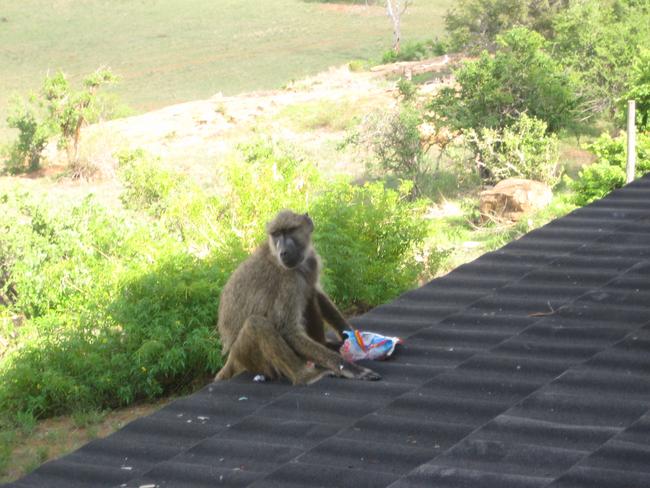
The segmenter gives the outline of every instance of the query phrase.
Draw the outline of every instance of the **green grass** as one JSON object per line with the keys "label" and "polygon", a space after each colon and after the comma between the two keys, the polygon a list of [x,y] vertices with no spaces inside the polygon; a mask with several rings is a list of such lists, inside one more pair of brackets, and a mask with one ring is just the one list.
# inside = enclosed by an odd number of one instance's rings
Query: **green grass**
{"label": "green grass", "polygon": [[[0,14],[0,139],[6,139],[9,131],[6,127],[7,103],[12,93],[24,93],[39,86],[47,72],[63,69],[74,82],[103,64],[110,66],[123,80],[114,90],[120,98],[140,112],[179,102],[209,97],[219,92],[229,95],[258,89],[278,88],[287,82],[352,60],[379,57],[391,44],[391,26],[383,8],[344,7],[300,0],[277,0],[260,2],[197,0],[170,0],[124,1],[88,0],[77,2],[66,0],[23,0],[14,2],[4,2]],[[443,29],[443,13],[454,3],[450,0],[419,0],[404,14],[402,37],[406,40],[420,40],[440,34]]]}
{"label": "green grass", "polygon": [[370,111],[371,103],[367,100],[353,100],[349,99],[341,100],[334,100],[322,99],[324,100],[313,101],[291,105],[281,110],[277,117],[288,120],[291,126],[296,130],[308,132],[318,130],[343,131],[351,128],[356,119],[360,118],[364,112]]}
{"label": "green grass", "polygon": [[527,233],[569,213],[577,207],[572,202],[572,193],[567,189],[556,192],[553,199],[549,205],[542,209],[528,214],[515,224],[503,224],[487,223],[482,225],[478,225],[478,202],[475,198],[469,197],[456,201],[461,211],[456,214],[436,219],[432,227],[428,242],[429,246],[447,253],[438,270],[439,275],[446,274],[462,264],[469,262],[488,252],[498,249],[510,242],[521,237]]}

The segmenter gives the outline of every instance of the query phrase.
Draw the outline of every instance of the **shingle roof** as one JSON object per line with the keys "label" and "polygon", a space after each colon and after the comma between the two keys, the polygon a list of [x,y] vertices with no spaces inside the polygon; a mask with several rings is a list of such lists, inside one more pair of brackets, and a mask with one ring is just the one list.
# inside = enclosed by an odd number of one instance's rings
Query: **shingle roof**
{"label": "shingle roof", "polygon": [[535,231],[357,319],[357,327],[403,337],[406,341],[393,360],[371,364],[384,380],[370,383],[327,378],[309,387],[292,387],[282,382],[252,383],[250,375],[210,386],[130,424],[107,438],[93,441],[72,454],[45,465],[8,487],[138,487],[147,486],[189,488],[220,486],[290,487],[301,486],[328,487],[553,488],[650,487],[650,178],[646,177],[587,207],[578,210]]}

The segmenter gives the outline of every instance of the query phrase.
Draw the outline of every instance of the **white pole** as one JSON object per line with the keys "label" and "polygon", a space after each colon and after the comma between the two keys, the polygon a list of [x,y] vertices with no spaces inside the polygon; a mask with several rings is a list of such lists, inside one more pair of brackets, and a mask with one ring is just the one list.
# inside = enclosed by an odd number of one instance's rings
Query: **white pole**
{"label": "white pole", "polygon": [[635,125],[635,101],[631,99],[628,103],[627,126],[627,155],[626,178],[627,183],[633,182],[635,175],[635,159],[636,154],[635,147],[636,132]]}

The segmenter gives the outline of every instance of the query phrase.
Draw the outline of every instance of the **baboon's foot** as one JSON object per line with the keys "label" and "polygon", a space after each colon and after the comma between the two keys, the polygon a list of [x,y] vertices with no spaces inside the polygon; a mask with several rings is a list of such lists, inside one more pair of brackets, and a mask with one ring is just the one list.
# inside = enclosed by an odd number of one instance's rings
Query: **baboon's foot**
{"label": "baboon's foot", "polygon": [[356,378],[356,379],[368,381],[377,381],[381,379],[382,378],[380,374],[376,373],[376,372],[367,368],[363,368],[363,370]]}
{"label": "baboon's foot", "polygon": [[302,384],[309,385],[314,383],[326,376],[331,376],[334,374],[330,371],[319,367],[306,367],[301,372],[295,379],[294,384]]}
{"label": "baboon's foot", "polygon": [[243,371],[241,371],[240,368],[236,368],[233,361],[229,358],[227,362],[217,374],[214,379],[215,382],[222,381],[230,379]]}

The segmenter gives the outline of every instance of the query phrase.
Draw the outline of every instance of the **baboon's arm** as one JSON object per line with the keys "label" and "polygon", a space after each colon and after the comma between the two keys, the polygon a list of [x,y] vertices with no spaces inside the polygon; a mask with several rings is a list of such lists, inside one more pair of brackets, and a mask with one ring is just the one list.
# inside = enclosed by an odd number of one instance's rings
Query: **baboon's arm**
{"label": "baboon's arm", "polygon": [[316,365],[331,371],[338,376],[367,380],[377,380],[382,377],[370,369],[359,366],[353,363],[346,362],[341,356],[319,343],[313,340],[303,332],[296,334],[289,334],[284,338],[289,344],[300,356]]}
{"label": "baboon's arm", "polygon": [[324,319],[337,331],[341,340],[345,339],[342,334],[344,330],[353,330],[354,328],[343,316],[336,306],[324,292],[318,290],[317,295],[318,304]]}

